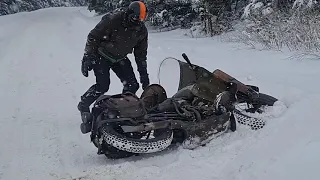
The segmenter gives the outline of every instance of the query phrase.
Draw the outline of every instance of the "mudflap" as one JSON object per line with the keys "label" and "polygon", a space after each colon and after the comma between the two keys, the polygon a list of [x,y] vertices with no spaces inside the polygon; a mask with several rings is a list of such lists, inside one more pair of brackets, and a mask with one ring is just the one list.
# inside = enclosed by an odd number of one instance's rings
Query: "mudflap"
{"label": "mudflap", "polygon": [[204,145],[213,139],[223,134],[229,130],[232,126],[233,124],[232,120],[233,122],[232,114],[230,112],[217,116],[212,116],[205,119],[200,122],[197,122],[192,125],[188,125],[188,126],[185,130],[186,134],[186,138],[183,142],[182,144],[184,148],[189,149],[193,149]]}

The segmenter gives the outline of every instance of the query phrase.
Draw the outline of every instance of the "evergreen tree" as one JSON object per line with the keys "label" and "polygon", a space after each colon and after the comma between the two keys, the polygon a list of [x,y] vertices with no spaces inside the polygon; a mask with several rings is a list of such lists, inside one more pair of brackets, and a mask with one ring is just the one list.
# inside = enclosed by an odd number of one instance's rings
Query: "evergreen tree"
{"label": "evergreen tree", "polygon": [[19,12],[31,11],[36,10],[43,8],[54,7],[60,7],[65,6],[63,7],[70,6],[83,6],[87,4],[86,0],[1,0],[0,5],[0,15],[4,15],[11,14]]}

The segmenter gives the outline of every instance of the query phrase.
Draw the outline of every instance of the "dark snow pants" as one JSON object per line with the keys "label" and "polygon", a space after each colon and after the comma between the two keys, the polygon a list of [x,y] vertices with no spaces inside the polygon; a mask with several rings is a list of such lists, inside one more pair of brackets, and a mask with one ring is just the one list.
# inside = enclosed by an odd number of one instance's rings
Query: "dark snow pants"
{"label": "dark snow pants", "polygon": [[89,88],[81,97],[81,102],[80,102],[78,107],[80,111],[89,111],[89,107],[99,96],[103,94],[109,90],[110,82],[110,69],[114,70],[113,71],[117,76],[123,84],[123,88],[122,92],[126,92],[128,91],[135,94],[139,88],[139,83],[138,83],[134,73],[133,68],[129,59],[127,58],[121,61],[116,63],[112,63],[106,59],[102,57],[101,57],[99,61],[99,64],[94,65],[93,70],[96,77],[96,83]]}

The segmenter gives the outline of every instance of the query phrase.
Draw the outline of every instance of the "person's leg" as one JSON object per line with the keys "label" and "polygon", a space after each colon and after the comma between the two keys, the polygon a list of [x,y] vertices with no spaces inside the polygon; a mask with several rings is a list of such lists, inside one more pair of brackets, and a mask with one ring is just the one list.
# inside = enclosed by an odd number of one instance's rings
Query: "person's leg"
{"label": "person's leg", "polygon": [[102,59],[100,64],[96,65],[93,69],[96,77],[96,83],[89,88],[81,97],[81,100],[78,105],[78,110],[79,110],[81,114],[81,118],[83,122],[81,125],[81,130],[84,134],[85,133],[89,132],[90,130],[91,125],[90,124],[92,120],[92,116],[90,112],[90,105],[100,96],[109,90],[110,80],[110,66],[107,62]]}
{"label": "person's leg", "polygon": [[113,64],[112,69],[121,81],[123,84],[123,93],[128,91],[134,94],[136,93],[139,88],[139,84],[136,78],[134,73],[133,68],[129,59],[127,58],[120,62]]}
{"label": "person's leg", "polygon": [[108,62],[102,59],[100,64],[95,66],[93,69],[96,77],[96,83],[89,88],[81,97],[81,100],[78,107],[80,111],[89,112],[90,112],[89,107],[98,97],[109,90],[110,80],[110,64],[106,63]]}

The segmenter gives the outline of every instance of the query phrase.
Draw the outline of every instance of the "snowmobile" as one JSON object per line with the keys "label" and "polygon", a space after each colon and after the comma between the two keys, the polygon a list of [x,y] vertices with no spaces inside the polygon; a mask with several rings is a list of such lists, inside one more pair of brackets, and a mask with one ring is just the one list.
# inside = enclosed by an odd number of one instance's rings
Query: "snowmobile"
{"label": "snowmobile", "polygon": [[173,145],[179,144],[186,148],[192,149],[204,145],[211,140],[229,131],[231,132],[236,130],[237,122],[248,126],[255,130],[261,129],[266,124],[263,120],[251,117],[237,109],[236,105],[242,103],[246,104],[245,112],[252,113],[263,113],[263,107],[268,106],[273,106],[277,99],[269,95],[260,92],[258,87],[251,85],[246,85],[219,69],[211,72],[200,66],[191,63],[187,55],[183,52],[184,61],[175,59],[179,64],[180,70],[180,74],[178,91],[172,96],[168,97],[165,89],[159,84],[151,84],[143,91],[140,97],[134,94],[128,93],[124,93],[112,95],[103,95],[98,98],[92,108],[92,114],[93,118],[90,138],[93,143],[98,149],[98,154],[104,154],[107,158],[114,159],[123,158],[146,153],[153,153],[163,151]]}

